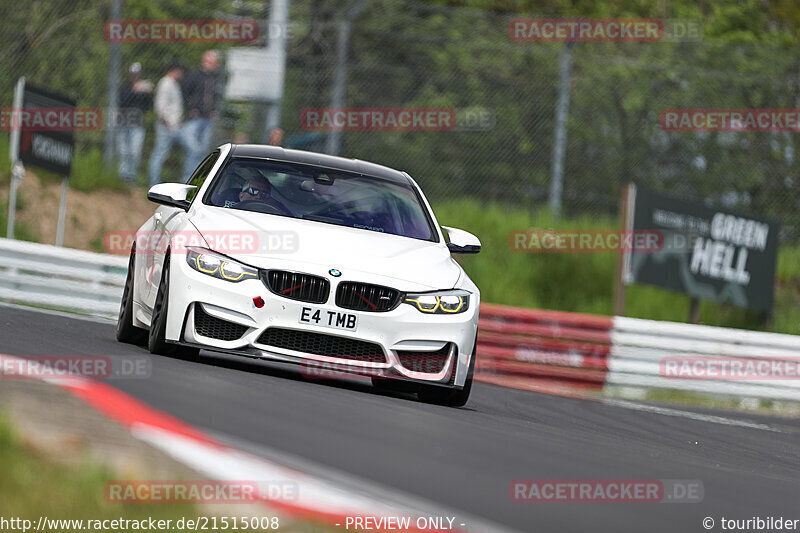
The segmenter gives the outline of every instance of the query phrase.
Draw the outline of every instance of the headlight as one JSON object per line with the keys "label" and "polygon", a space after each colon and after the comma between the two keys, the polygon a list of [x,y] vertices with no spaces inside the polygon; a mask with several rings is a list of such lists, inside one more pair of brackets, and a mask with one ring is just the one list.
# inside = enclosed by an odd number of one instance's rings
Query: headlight
{"label": "headlight", "polygon": [[469,293],[462,290],[452,290],[427,293],[406,294],[402,302],[414,306],[420,311],[424,313],[435,314],[454,314],[466,311],[469,307]]}
{"label": "headlight", "polygon": [[258,270],[206,249],[205,248],[187,248],[186,258],[189,265],[197,271],[220,279],[232,282],[239,282],[248,279],[258,278]]}

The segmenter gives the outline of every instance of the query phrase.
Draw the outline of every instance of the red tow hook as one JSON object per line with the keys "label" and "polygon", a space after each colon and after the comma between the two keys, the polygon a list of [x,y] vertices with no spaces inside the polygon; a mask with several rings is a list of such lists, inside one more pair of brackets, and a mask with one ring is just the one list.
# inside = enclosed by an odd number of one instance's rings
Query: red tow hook
{"label": "red tow hook", "polygon": [[265,303],[262,297],[261,296],[257,296],[253,298],[253,302],[256,308],[260,308],[259,309],[263,307]]}

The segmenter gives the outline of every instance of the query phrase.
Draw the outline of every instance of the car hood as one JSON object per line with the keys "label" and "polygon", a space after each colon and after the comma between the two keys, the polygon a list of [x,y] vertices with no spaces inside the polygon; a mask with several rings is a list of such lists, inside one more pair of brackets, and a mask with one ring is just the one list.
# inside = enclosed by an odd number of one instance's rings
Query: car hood
{"label": "car hood", "polygon": [[[336,269],[342,272],[341,280],[352,280],[389,285],[404,291],[446,289],[455,287],[462,273],[461,267],[453,260],[445,244],[318,222],[274,215],[205,206],[204,210],[196,210],[189,219],[203,236],[211,249],[256,267],[303,271],[327,277],[329,269]],[[236,244],[236,237],[251,242],[254,238],[258,245]]]}

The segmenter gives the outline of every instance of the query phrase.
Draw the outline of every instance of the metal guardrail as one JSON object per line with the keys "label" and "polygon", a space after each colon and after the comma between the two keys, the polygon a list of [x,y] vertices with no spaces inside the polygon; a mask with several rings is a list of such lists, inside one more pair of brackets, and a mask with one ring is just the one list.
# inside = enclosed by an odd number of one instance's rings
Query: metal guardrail
{"label": "metal guardrail", "polygon": [[0,238],[0,300],[62,310],[68,310],[90,315],[112,318],[117,316],[127,270],[128,258],[124,257],[56,247],[42,244]]}
{"label": "metal guardrail", "polygon": [[[800,336],[741,330],[726,328],[646,320],[615,316],[611,351],[608,359],[609,371],[605,381],[609,385],[672,389],[767,399],[800,401],[800,376],[787,376],[786,380],[778,378],[782,372],[798,369],[800,361]],[[766,374],[758,379],[731,379],[731,372],[717,372],[717,377],[708,372],[708,379],[693,377],[681,379],[665,371],[664,360],[676,361],[682,359],[701,362],[717,359],[729,364],[751,365],[755,370],[764,369]]]}
{"label": "metal guardrail", "polygon": [[[800,379],[697,379],[681,379],[664,375],[662,363],[666,359],[684,358],[699,360],[723,357],[730,361],[776,363],[797,362],[800,357],[800,336],[637,319],[519,308],[492,304],[481,304],[476,379],[501,385],[545,390],[567,386],[600,392],[607,386],[672,389],[748,397],[800,401]],[[0,300],[112,318],[117,315],[127,268],[127,257],[75,250],[0,238]]]}
{"label": "metal guardrail", "polygon": [[[644,389],[669,389],[752,398],[800,401],[800,336],[620,317],[611,317],[527,309],[487,304],[481,306],[481,319],[479,325],[477,379],[501,385],[544,390],[569,387],[602,391],[609,387],[630,387]],[[741,379],[728,370],[720,372],[722,363],[766,370],[765,374],[752,379]],[[681,372],[668,372],[667,361],[675,363],[699,364],[701,372],[690,372],[687,379]],[[793,369],[796,374],[780,380],[781,373]]]}

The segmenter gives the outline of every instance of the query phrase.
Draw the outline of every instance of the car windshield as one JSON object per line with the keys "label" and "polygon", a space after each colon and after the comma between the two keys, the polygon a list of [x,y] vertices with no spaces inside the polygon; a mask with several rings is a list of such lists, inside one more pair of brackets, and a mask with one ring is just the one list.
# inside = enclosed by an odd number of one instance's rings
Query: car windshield
{"label": "car windshield", "polygon": [[226,208],[273,214],[425,240],[435,240],[427,212],[410,183],[399,183],[380,178],[307,165],[236,157],[230,161],[215,180],[204,199],[205,204]]}

